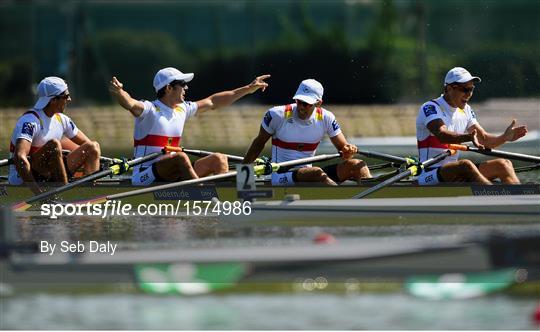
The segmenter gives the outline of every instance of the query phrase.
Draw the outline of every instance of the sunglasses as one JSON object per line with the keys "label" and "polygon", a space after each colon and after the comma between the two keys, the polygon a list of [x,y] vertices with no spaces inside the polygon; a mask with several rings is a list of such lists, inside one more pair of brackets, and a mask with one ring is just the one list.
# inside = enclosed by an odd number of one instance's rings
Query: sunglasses
{"label": "sunglasses", "polygon": [[54,98],[60,99],[64,99],[68,100],[66,99],[70,98],[70,95],[68,94],[61,94],[63,95],[59,95]]}
{"label": "sunglasses", "polygon": [[313,106],[313,105],[300,100],[296,100],[296,102],[300,105],[304,107],[308,107]]}
{"label": "sunglasses", "polygon": [[169,85],[173,86],[178,85],[182,87],[183,88],[185,88],[187,86],[187,82],[182,81],[178,80],[174,81],[172,81]]}
{"label": "sunglasses", "polygon": [[466,94],[473,92],[473,91],[475,88],[475,86],[470,87],[466,87],[461,85],[454,85],[453,87],[457,88],[462,92]]}

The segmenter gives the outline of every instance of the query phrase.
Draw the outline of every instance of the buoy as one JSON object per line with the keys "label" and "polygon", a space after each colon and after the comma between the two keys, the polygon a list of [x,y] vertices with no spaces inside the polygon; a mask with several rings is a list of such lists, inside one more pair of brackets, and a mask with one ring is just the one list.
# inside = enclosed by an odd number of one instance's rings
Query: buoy
{"label": "buoy", "polygon": [[533,320],[536,324],[540,324],[540,303],[538,303],[538,304],[533,315]]}
{"label": "buoy", "polygon": [[336,241],[335,237],[328,233],[320,233],[315,236],[313,241],[318,244],[326,244],[335,243]]}

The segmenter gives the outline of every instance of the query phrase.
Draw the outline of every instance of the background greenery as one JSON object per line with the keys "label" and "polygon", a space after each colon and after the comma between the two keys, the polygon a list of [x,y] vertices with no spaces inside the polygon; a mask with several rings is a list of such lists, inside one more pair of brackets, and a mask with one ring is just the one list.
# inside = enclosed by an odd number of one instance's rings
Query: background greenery
{"label": "background greenery", "polygon": [[257,74],[272,73],[271,88],[266,93],[250,96],[247,101],[269,104],[282,103],[292,96],[300,80],[310,77],[320,80],[326,88],[325,99],[332,104],[359,104],[415,102],[436,96],[441,90],[443,76],[449,68],[460,65],[483,77],[482,88],[475,91],[475,100],[497,97],[530,97],[540,95],[540,0],[503,1],[499,0],[442,1],[398,0],[294,1],[290,0],[260,1],[237,0],[233,1],[10,1],[0,5],[0,106],[30,106],[33,99],[33,87],[43,76],[58,75],[68,79],[75,105],[111,104],[106,85],[112,75],[117,75],[135,97],[153,99],[152,78],[157,70],[166,66],[175,66],[183,71],[196,73],[189,94],[190,99],[202,98],[214,92],[246,84]]}

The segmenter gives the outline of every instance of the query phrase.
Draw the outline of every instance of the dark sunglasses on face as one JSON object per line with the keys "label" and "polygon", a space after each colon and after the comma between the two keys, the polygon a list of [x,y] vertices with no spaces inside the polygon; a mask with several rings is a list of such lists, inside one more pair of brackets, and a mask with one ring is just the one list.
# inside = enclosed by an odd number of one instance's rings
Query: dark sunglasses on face
{"label": "dark sunglasses on face", "polygon": [[309,107],[313,105],[300,100],[296,100],[297,103],[304,107]]}
{"label": "dark sunglasses on face", "polygon": [[68,94],[61,94],[63,95],[59,95],[54,98],[60,99],[64,99],[68,100],[66,99],[70,98],[70,95]]}
{"label": "dark sunglasses on face", "polygon": [[183,88],[185,88],[187,86],[187,82],[181,81],[173,81],[169,84],[173,87],[176,85],[178,85],[182,87]]}
{"label": "dark sunglasses on face", "polygon": [[475,86],[470,87],[466,87],[461,85],[454,85],[454,87],[458,88],[460,91],[466,94],[473,92],[473,91],[475,88]]}

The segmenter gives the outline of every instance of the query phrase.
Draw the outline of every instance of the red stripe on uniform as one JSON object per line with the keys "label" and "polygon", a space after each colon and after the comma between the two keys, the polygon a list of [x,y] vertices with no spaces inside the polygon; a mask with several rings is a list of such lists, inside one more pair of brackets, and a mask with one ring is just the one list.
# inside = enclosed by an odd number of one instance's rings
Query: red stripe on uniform
{"label": "red stripe on uniform", "polygon": [[314,143],[305,143],[289,142],[285,142],[275,138],[272,139],[272,144],[279,147],[292,150],[301,151],[315,151],[320,142]]}
{"label": "red stripe on uniform", "polygon": [[179,146],[181,139],[181,137],[172,137],[156,135],[148,135],[143,138],[139,140],[134,139],[134,146],[151,146],[164,147],[168,145],[171,146]]}
{"label": "red stripe on uniform", "polygon": [[436,136],[432,136],[430,135],[425,139],[421,141],[417,141],[417,144],[418,148],[436,148],[447,149],[449,148],[448,144],[444,144],[440,142],[438,138]]}

